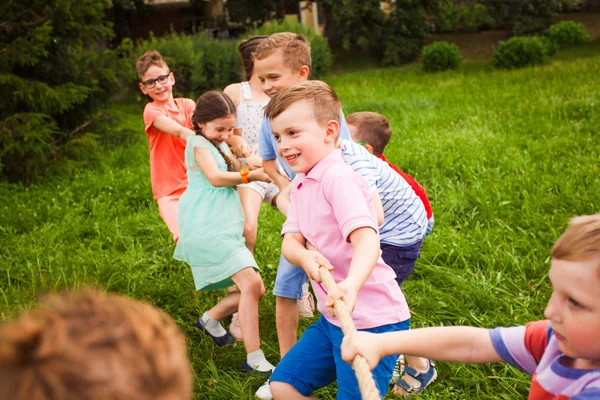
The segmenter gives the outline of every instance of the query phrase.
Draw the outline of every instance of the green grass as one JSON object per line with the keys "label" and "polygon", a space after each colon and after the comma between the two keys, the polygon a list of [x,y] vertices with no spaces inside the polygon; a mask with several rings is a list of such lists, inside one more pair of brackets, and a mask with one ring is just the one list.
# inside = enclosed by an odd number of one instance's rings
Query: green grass
{"label": "green grass", "polygon": [[[387,153],[389,159],[416,177],[428,191],[437,221],[432,234],[426,241],[414,274],[403,288],[412,311],[414,327],[463,324],[486,327],[518,324],[541,318],[550,290],[547,278],[550,248],[572,216],[600,212],[600,170],[600,91],[600,50],[594,42],[584,51],[574,50],[570,58],[561,53],[550,65],[513,71],[494,71],[480,65],[466,65],[458,72],[423,74],[417,64],[395,69],[373,69],[330,76],[327,80],[341,96],[346,114],[361,110],[379,111],[391,120],[394,134]],[[113,111],[122,119],[117,129],[136,133],[116,149],[102,151],[99,164],[92,169],[78,168],[27,187],[0,183],[0,320],[10,319],[36,305],[36,297],[44,292],[90,284],[152,302],[172,315],[188,338],[190,358],[195,369],[195,399],[250,399],[264,378],[237,373],[245,354],[242,346],[222,350],[191,327],[200,312],[211,306],[222,293],[195,293],[189,267],[172,259],[174,244],[160,218],[150,188],[147,146],[138,105],[116,104]],[[503,364],[468,366],[439,362],[439,379],[420,399],[524,399],[530,382],[527,376]],[[260,317],[264,351],[272,362],[278,359],[272,290],[280,248],[281,215],[265,206],[261,215],[256,254],[269,295],[261,303]],[[320,398],[335,399],[334,387],[319,391]],[[305,329],[311,321],[302,321],[300,329]]]}

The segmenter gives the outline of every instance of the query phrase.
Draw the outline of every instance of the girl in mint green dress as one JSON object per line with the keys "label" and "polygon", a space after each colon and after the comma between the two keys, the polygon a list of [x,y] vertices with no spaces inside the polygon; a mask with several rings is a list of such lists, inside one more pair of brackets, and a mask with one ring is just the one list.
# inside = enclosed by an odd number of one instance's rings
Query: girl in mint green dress
{"label": "girl in mint green dress", "polygon": [[197,134],[186,137],[185,159],[189,185],[178,202],[178,222],[180,234],[174,254],[175,258],[190,264],[196,290],[211,290],[236,285],[240,291],[230,293],[202,315],[196,323],[197,327],[213,339],[216,344],[222,346],[236,342],[222,326],[220,320],[238,311],[247,357],[241,369],[268,372],[274,368],[266,359],[260,347],[258,323],[258,304],[265,291],[258,271],[258,267],[251,252],[246,248],[243,236],[244,214],[235,186],[250,181],[268,181],[268,176],[260,169],[251,171],[241,168],[240,162],[231,153],[225,141],[232,135],[236,119],[236,107],[228,96],[219,91],[209,91],[198,99],[192,121]]}

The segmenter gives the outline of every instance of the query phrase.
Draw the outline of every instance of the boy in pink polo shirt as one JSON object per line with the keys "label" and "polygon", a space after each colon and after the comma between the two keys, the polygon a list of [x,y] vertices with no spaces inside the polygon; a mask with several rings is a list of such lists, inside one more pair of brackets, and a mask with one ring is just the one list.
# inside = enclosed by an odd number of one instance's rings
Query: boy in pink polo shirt
{"label": "boy in pink polo shirt", "polygon": [[[297,85],[284,88],[273,97],[265,109],[265,116],[270,120],[277,143],[277,152],[297,175],[292,184],[291,201],[283,231],[282,253],[289,262],[303,268],[311,280],[321,318],[307,329],[301,338],[284,357],[271,376],[271,391],[275,399],[291,399],[309,396],[316,390],[333,382],[338,381],[338,399],[361,399],[354,371],[342,361],[340,349],[343,334],[333,309],[334,300],[343,299],[351,312],[357,329],[375,333],[409,330],[409,311],[403,295],[395,280],[395,273],[380,257],[377,219],[370,189],[366,181],[346,165],[336,144],[339,132],[341,103],[331,88],[321,81],[306,81]],[[383,359],[372,372],[382,397],[386,393],[397,357],[390,356]],[[330,269],[338,285],[335,292],[327,293],[321,285],[318,269],[321,265]],[[311,242],[316,250],[307,250],[306,243]]]}

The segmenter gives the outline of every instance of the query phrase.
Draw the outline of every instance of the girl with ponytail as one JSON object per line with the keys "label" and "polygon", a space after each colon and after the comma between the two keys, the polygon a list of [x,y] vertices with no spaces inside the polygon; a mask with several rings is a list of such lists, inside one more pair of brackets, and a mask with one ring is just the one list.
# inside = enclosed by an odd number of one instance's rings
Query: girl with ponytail
{"label": "girl with ponytail", "polygon": [[225,142],[232,135],[236,119],[236,107],[227,95],[219,91],[209,91],[198,99],[192,121],[196,134],[186,137],[185,160],[188,178],[188,187],[179,200],[178,217],[180,236],[173,257],[188,263],[191,268],[196,290],[211,290],[225,288],[235,284],[240,290],[228,294],[198,319],[196,326],[206,334],[219,346],[234,344],[234,340],[221,324],[221,320],[239,310],[241,329],[245,339],[244,344],[248,357],[241,367],[246,371],[252,370],[267,373],[274,368],[266,359],[260,347],[258,320],[258,304],[264,293],[264,286],[258,271],[258,266],[251,252],[247,249],[243,235],[244,215],[238,194],[235,189],[236,185],[257,181],[270,181],[262,169],[248,171],[230,151]]}

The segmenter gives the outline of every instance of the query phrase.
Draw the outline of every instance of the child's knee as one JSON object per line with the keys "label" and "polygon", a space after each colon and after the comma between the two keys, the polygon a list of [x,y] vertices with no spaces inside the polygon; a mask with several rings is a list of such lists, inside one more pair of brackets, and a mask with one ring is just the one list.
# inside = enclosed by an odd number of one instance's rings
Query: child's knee
{"label": "child's knee", "polygon": [[271,381],[270,384],[271,392],[274,399],[288,399],[294,396],[294,394],[298,394],[297,390],[293,386],[288,383],[284,382],[275,382]]}
{"label": "child's knee", "polygon": [[255,271],[247,280],[244,285],[243,291],[247,291],[247,293],[253,295],[253,297],[262,298],[265,293],[265,288],[261,278],[259,274]]}
{"label": "child's knee", "polygon": [[246,239],[251,238],[256,238],[258,226],[257,222],[246,219],[244,223],[244,236]]}

